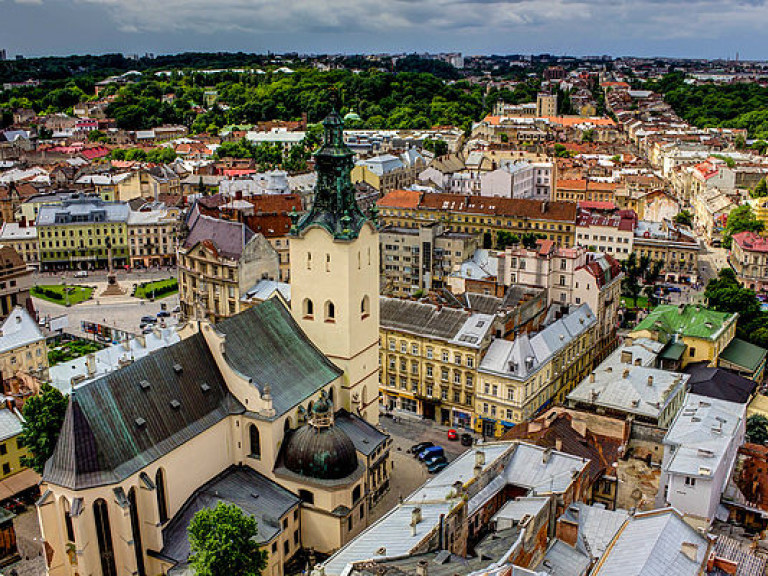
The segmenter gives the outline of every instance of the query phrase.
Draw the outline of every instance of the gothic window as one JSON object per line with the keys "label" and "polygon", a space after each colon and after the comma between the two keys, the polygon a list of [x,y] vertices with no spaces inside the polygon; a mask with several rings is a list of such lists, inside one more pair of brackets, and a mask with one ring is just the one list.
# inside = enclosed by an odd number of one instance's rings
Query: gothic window
{"label": "gothic window", "polygon": [[335,305],[330,301],[326,301],[325,306],[325,320],[331,322],[335,321]]}
{"label": "gothic window", "polygon": [[311,318],[314,313],[314,308],[312,300],[306,297],[303,302],[303,316],[306,318]]}
{"label": "gothic window", "polygon": [[102,570],[102,576],[117,576],[116,565],[107,505],[104,499],[99,499],[94,502],[93,508],[99,552]]}
{"label": "gothic window", "polygon": [[136,559],[138,576],[145,576],[145,570],[143,552],[141,541],[140,523],[138,513],[138,509],[136,497],[136,489],[132,487],[129,492],[128,497],[130,508],[130,519],[131,523],[132,537],[134,544],[134,551]]}
{"label": "gothic window", "polygon": [[368,296],[366,296],[368,295],[364,296],[361,302],[361,315],[363,319],[369,316],[370,314],[370,300]]}
{"label": "gothic window", "polygon": [[260,458],[261,454],[260,445],[260,434],[257,426],[252,423],[249,427],[249,436],[250,456],[256,458]]}
{"label": "gothic window", "polygon": [[164,477],[164,473],[162,469],[158,469],[155,480],[156,488],[156,493],[158,512],[160,523],[165,523],[168,519],[168,513],[166,495],[166,489]]}

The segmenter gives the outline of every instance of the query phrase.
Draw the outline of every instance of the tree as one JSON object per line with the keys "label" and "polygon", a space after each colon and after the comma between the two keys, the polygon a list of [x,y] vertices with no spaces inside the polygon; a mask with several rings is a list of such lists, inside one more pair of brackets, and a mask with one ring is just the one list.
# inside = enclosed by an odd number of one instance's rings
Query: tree
{"label": "tree", "polygon": [[448,144],[445,140],[439,139],[426,139],[423,144],[423,149],[433,152],[435,157],[439,157],[448,154]]}
{"label": "tree", "polygon": [[188,527],[188,533],[191,550],[190,563],[197,576],[260,576],[267,565],[267,552],[260,549],[256,541],[258,533],[256,519],[247,515],[237,506],[219,502],[215,508],[203,509],[196,513]]}
{"label": "tree", "polygon": [[693,216],[691,212],[687,210],[683,210],[677,214],[674,218],[675,223],[691,227],[693,223]]}
{"label": "tree", "polygon": [[768,439],[768,418],[760,414],[754,414],[748,418],[746,424],[746,432],[750,442],[757,444],[765,444]]}
{"label": "tree", "polygon": [[754,198],[760,198],[768,196],[768,186],[766,183],[766,179],[762,178],[753,189],[749,194]]}
{"label": "tree", "polygon": [[24,445],[29,449],[31,456],[22,458],[22,464],[33,469],[41,475],[46,462],[53,453],[57,442],[64,419],[68,403],[68,399],[59,390],[48,384],[43,384],[39,395],[30,398],[24,403],[21,439]]}
{"label": "tree", "polygon": [[497,231],[496,240],[496,245],[497,249],[502,250],[509,246],[514,245],[518,245],[520,242],[520,237],[517,235],[507,231]]}
{"label": "tree", "polygon": [[108,138],[106,134],[102,131],[98,130],[93,130],[88,133],[87,138],[89,142],[107,142]]}
{"label": "tree", "polygon": [[750,205],[744,204],[732,210],[728,216],[722,243],[725,248],[730,248],[733,235],[740,232],[745,231],[761,232],[764,228],[763,222],[757,219]]}

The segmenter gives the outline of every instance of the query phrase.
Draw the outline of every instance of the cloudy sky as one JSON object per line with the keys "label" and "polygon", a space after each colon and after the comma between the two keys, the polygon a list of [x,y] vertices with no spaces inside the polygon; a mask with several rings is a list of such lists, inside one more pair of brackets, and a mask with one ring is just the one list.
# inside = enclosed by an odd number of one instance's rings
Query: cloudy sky
{"label": "cloudy sky", "polygon": [[468,54],[497,53],[550,53],[580,55],[596,54],[716,58],[734,57],[738,51],[742,59],[768,59],[764,34],[768,20],[768,9],[763,0],[0,0],[0,46],[12,56],[18,53],[26,55],[120,52],[242,51],[357,52],[458,51]]}

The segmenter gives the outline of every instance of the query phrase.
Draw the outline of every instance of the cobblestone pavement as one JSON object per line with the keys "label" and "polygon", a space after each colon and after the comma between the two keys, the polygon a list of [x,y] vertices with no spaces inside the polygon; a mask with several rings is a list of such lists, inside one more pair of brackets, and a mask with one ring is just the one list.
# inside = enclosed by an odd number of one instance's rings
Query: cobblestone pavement
{"label": "cobblestone pavement", "polygon": [[437,445],[443,446],[447,458],[450,462],[469,448],[455,441],[448,441],[446,435],[448,427],[441,426],[429,421],[419,421],[401,418],[395,421],[391,418],[381,417],[379,428],[392,436],[391,456],[394,466],[390,481],[390,489],[371,511],[370,521],[373,522],[385,514],[397,504],[400,497],[405,498],[430,477],[425,466],[411,455],[407,453],[407,449],[414,444],[423,441],[431,441]]}

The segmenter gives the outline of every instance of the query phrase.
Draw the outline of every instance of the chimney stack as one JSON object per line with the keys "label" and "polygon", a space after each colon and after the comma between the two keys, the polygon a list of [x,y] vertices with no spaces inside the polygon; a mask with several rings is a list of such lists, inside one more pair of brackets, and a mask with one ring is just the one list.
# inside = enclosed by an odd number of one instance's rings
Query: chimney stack
{"label": "chimney stack", "polygon": [[428,562],[424,560],[422,560],[418,562],[416,569],[416,576],[428,576]]}
{"label": "chimney stack", "polygon": [[698,544],[693,543],[689,542],[683,542],[681,546],[681,552],[689,561],[696,562],[697,558],[698,548]]}
{"label": "chimney stack", "polygon": [[630,371],[628,368],[624,370],[623,374],[623,378],[626,379],[629,377]]}
{"label": "chimney stack", "polygon": [[485,455],[484,451],[478,449],[475,453],[475,465],[481,467],[485,465]]}
{"label": "chimney stack", "polygon": [[651,375],[648,376],[647,385],[650,387],[654,386],[653,385],[653,376]]}

